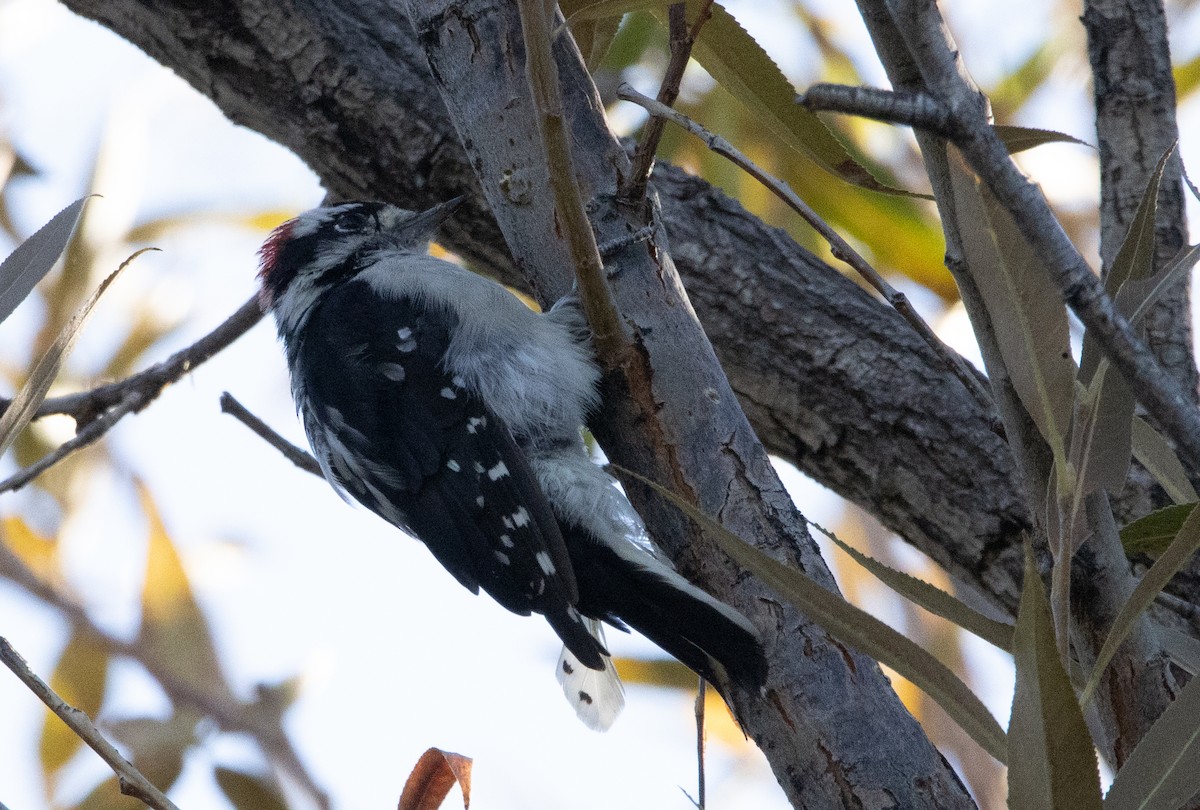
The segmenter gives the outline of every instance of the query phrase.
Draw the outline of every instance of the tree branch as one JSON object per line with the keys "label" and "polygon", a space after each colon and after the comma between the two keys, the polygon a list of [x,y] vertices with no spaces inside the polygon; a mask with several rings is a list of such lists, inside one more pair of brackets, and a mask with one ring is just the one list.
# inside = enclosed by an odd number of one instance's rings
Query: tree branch
{"label": "tree branch", "polygon": [[[719,551],[714,540],[642,485],[626,481],[626,490],[655,538],[687,577],[748,615],[763,632],[770,673],[765,694],[730,688],[734,711],[767,756],[785,792],[796,806],[863,802],[883,789],[904,806],[970,807],[969,795],[894,695],[875,662],[832,641],[827,633],[744,573]],[[623,252],[620,270],[608,283],[635,349],[624,364],[605,375],[602,392],[606,406],[592,427],[609,456],[682,494],[744,538],[834,590],[833,581],[733,395],[692,312],[663,238]],[[424,45],[443,99],[515,255],[536,290],[561,289],[568,251],[547,195],[533,195],[521,205],[513,205],[502,195],[502,178],[519,166],[535,189],[549,182],[536,131],[536,108],[525,82],[519,18],[504,0],[425,0],[408,4],[419,42]],[[598,239],[606,242],[642,227],[644,212],[619,204],[619,181],[630,171],[627,156],[608,130],[599,101],[573,42],[564,36],[553,44],[574,168]],[[663,232],[652,218],[651,233]]]}
{"label": "tree branch", "polygon": [[[68,414],[76,420],[78,433],[41,459],[0,482],[0,493],[19,489],[70,454],[99,440],[127,414],[139,412],[152,402],[169,386],[225,348],[255,325],[264,316],[254,296],[212,332],[164,361],[118,382],[96,388],[89,391],[45,400],[36,413],[35,418],[53,414]],[[0,400],[0,413],[9,406],[10,400]]]}
{"label": "tree branch", "polygon": [[245,733],[257,741],[266,755],[306,793],[316,807],[327,810],[332,806],[328,797],[311,776],[283,729],[277,712],[262,710],[261,704],[234,702],[222,700],[182,679],[155,654],[148,651],[137,641],[129,642],[116,638],[95,624],[84,608],[74,599],[35,575],[4,543],[0,542],[0,574],[28,593],[59,611],[72,626],[99,640],[116,655],[124,656],[141,664],[162,687],[174,703],[192,707],[212,719],[224,731]]}
{"label": "tree branch", "polygon": [[[693,305],[754,428],[771,452],[796,463],[802,471],[863,507],[940,564],[980,602],[1012,619],[1018,600],[1021,567],[1019,533],[1030,525],[1014,462],[1003,441],[989,428],[995,418],[973,402],[896,315],[776,229],[769,228],[709,184],[660,161],[653,172],[675,261]],[[229,118],[291,148],[341,197],[377,198],[420,209],[479,187],[430,76],[428,65],[409,25],[385,0],[358,0],[349,6],[325,0],[264,6],[244,0],[213,4],[160,0],[64,0],[68,7],[115,30],[211,98]],[[467,204],[438,237],[446,246],[503,281],[550,299],[567,288],[538,291],[518,274],[494,220],[484,205]],[[532,198],[534,186],[525,167],[513,166],[498,192],[517,206]],[[1171,586],[1184,602],[1200,601],[1200,580],[1188,579]],[[540,238],[541,227],[511,234],[516,244]]]}
{"label": "tree branch", "polygon": [[156,787],[103,736],[84,712],[69,705],[29,668],[24,659],[16,652],[5,638],[0,637],[0,659],[40,700],[109,765],[117,776],[121,793],[137,799],[156,810],[180,810],[177,806]]}

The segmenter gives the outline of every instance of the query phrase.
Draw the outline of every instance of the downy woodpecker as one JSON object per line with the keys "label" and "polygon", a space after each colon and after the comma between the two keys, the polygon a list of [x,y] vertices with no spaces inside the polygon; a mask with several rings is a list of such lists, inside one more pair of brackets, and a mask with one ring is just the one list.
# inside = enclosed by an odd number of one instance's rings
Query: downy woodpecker
{"label": "downy woodpecker", "polygon": [[753,690],[762,687],[766,666],[757,631],[743,615],[687,582],[657,555],[639,517],[610,476],[590,460],[580,434],[587,416],[598,404],[598,369],[592,357],[587,327],[577,300],[569,295],[545,313],[535,313],[499,284],[427,254],[428,239],[457,205],[457,199],[418,214],[382,203],[356,202],[311,210],[275,229],[261,249],[261,302],[274,318],[286,352],[293,397],[312,448],[330,485],[422,542],[461,584],[476,594],[480,588],[516,614],[542,613],[565,645],[556,673],[566,695],[589,728],[607,729],[625,702],[602,635],[600,619],[623,630],[633,627],[719,687],[731,680]]}

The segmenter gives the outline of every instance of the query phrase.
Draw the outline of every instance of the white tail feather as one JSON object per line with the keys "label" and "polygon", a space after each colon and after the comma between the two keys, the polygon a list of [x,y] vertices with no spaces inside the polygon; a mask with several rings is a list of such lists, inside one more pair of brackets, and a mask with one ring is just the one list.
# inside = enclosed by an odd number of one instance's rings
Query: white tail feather
{"label": "white tail feather", "polygon": [[[604,656],[605,670],[594,670],[586,667],[564,646],[556,670],[556,678],[580,720],[591,729],[597,731],[607,731],[623,709],[625,701],[623,687],[610,657]],[[603,629],[599,621],[585,618],[591,633],[604,645],[605,641]]]}

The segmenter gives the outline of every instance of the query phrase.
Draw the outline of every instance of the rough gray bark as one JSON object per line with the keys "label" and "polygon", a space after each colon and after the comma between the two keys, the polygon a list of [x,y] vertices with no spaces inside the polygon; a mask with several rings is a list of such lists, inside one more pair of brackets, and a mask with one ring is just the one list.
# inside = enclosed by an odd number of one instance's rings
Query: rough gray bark
{"label": "rough gray bark", "polygon": [[[655,174],[675,261],[699,317],[756,431],[768,449],[877,516],[893,530],[930,555],[1001,614],[1015,615],[1021,568],[1017,538],[1029,521],[1017,489],[1011,457],[984,414],[892,311],[705,182],[661,164]],[[229,118],[289,147],[312,167],[335,195],[385,199],[417,208],[478,188],[408,24],[383,0],[363,0],[345,8],[326,0],[287,3],[241,0],[196,4],[142,0],[67,0],[66,6],[111,28],[208,95]],[[454,250],[508,283],[521,284],[497,227],[484,208],[469,204],[441,237]],[[532,193],[520,175],[512,178],[512,194]]]}
{"label": "rough gray bark", "polygon": [[[767,756],[782,787],[796,807],[863,806],[885,793],[899,807],[967,807],[973,804],[960,782],[904,709],[874,661],[849,650],[724,558],[705,534],[662,499],[627,481],[627,488],[654,535],[690,578],[752,617],[764,633],[771,670],[765,694],[735,691],[730,695],[745,728]],[[605,380],[605,408],[593,428],[610,457],[671,486],[739,535],[834,590],[836,586],[737,402],[688,303],[665,245],[636,244],[620,252],[618,270],[609,285],[632,344],[624,357],[613,361]],[[489,202],[509,237],[517,261],[547,304],[569,286],[570,254],[559,228],[527,80],[520,20],[512,4],[503,0],[410,2],[419,41],[424,45],[445,102]],[[603,109],[571,39],[559,38],[555,48],[576,175],[599,243],[615,243],[643,225],[638,211],[616,200],[618,182],[630,172],[629,160],[607,129]],[[518,175],[537,192],[513,198],[511,181]]]}

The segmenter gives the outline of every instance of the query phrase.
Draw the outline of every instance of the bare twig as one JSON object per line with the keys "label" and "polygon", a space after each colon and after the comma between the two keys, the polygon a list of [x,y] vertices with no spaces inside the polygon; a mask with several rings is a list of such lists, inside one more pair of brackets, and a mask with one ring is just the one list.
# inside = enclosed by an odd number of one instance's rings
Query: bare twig
{"label": "bare twig", "polygon": [[527,61],[527,75],[532,98],[539,117],[539,126],[556,207],[571,254],[582,305],[593,334],[594,345],[601,363],[612,368],[623,354],[626,342],[604,271],[603,263],[583,203],[574,168],[565,126],[558,72],[551,49],[550,27],[545,3],[540,0],[518,0]]}
{"label": "bare twig", "polygon": [[[689,61],[691,53],[702,26],[711,16],[712,0],[706,0],[691,28],[687,27],[686,12],[686,3],[680,2],[671,5],[668,12],[670,61],[664,74],[657,97],[658,102],[668,107],[674,104],[678,96],[683,74]],[[620,192],[625,200],[632,203],[641,201],[645,195],[658,146],[665,126],[663,117],[653,114],[647,122],[633,158],[630,176]]]}
{"label": "bare twig", "polygon": [[796,103],[813,112],[830,111],[857,115],[888,123],[902,124],[946,137],[952,137],[954,122],[949,110],[940,102],[928,94],[824,83],[815,85],[796,97]]}
{"label": "bare twig", "polygon": [[16,652],[5,638],[0,637],[0,660],[57,716],[110,766],[118,778],[121,793],[137,799],[156,810],[180,810],[177,806],[156,787],[103,736],[84,712],[67,704],[42,680],[30,669],[24,659]]}
{"label": "bare twig", "polygon": [[[46,456],[0,483],[0,493],[21,488],[54,464],[79,449],[94,443],[127,414],[139,412],[159,396],[165,388],[225,348],[256,324],[263,316],[256,297],[249,300],[217,328],[190,346],[176,353],[165,361],[118,382],[76,394],[45,400],[37,413],[37,417],[53,414],[66,414],[75,418],[79,429],[76,435]],[[3,401],[3,407],[8,408],[9,401]]]}
{"label": "bare twig", "polygon": [[0,542],[0,574],[40,601],[60,611],[72,626],[99,640],[111,652],[138,662],[151,674],[175,703],[195,708],[215,721],[223,731],[244,733],[257,741],[268,758],[277,762],[280,771],[287,774],[311,799],[314,805],[322,810],[329,810],[331,803],[328,796],[316,783],[288,738],[275,713],[258,710],[258,703],[233,703],[216,699],[213,695],[182,679],[137,641],[130,642],[114,637],[96,624],[78,602],[31,571],[4,543]]}
{"label": "bare twig", "polygon": [[[851,266],[901,315],[989,414],[993,412],[994,403],[978,374],[965,360],[945,346],[913,308],[905,295],[894,288],[856,251],[785,183],[765,172],[723,138],[709,131],[681,113],[645,96],[623,83],[618,90],[619,97],[644,107],[653,114],[672,121],[703,140],[710,150],[725,157],[762,183],[795,211],[829,243],[833,255]],[[993,429],[1000,429],[997,421]]]}
{"label": "bare twig", "polygon": [[221,411],[232,415],[283,455],[296,466],[319,477],[324,477],[319,465],[315,458],[302,449],[289,442],[260,419],[249,411],[235,398],[227,392],[223,392],[220,398]]}

